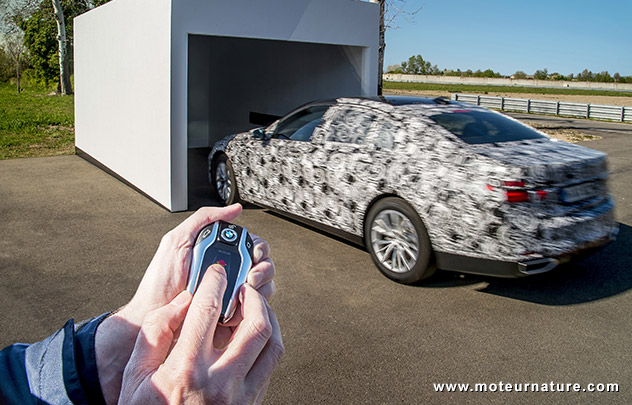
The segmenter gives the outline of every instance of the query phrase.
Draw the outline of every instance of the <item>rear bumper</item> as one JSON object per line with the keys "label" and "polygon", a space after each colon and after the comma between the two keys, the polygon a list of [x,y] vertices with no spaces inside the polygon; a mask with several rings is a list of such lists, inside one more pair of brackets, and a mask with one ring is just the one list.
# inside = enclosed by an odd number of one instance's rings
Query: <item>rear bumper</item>
{"label": "rear bumper", "polygon": [[444,270],[506,278],[514,278],[544,273],[552,270],[559,265],[567,262],[577,257],[589,254],[601,248],[615,240],[618,228],[609,237],[587,244],[576,250],[557,257],[544,257],[521,261],[505,261],[477,258],[447,253],[435,252],[436,263],[438,268]]}

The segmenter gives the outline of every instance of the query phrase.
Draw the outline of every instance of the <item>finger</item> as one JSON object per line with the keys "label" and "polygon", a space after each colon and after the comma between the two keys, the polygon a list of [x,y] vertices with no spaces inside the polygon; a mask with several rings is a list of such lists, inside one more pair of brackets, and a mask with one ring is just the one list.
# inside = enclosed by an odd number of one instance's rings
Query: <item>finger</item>
{"label": "finger", "polygon": [[234,327],[225,325],[218,324],[214,335],[213,344],[216,349],[221,351],[225,349],[231,338],[234,331]]}
{"label": "finger", "polygon": [[276,271],[273,261],[269,258],[266,258],[265,260],[253,266],[250,270],[247,277],[247,283],[256,289],[272,281],[275,275]]}
{"label": "finger", "polygon": [[265,346],[272,333],[272,326],[268,314],[265,299],[250,286],[246,284],[241,287],[240,294],[243,320],[237,327],[231,340],[226,347],[224,352],[218,360],[216,366],[224,369],[234,378],[241,379],[245,377],[250,369]]}
{"label": "finger", "polygon": [[269,306],[267,306],[268,314],[272,328],[272,333],[265,346],[246,377],[245,383],[247,387],[251,387],[256,392],[265,391],[271,375],[274,370],[280,362],[284,354],[285,350],[282,340],[281,330],[276,315]]}
{"label": "finger", "polygon": [[276,292],[277,288],[274,280],[257,289],[257,290],[268,302],[273,297]]}
{"label": "finger", "polygon": [[268,243],[263,239],[256,235],[251,234],[251,239],[252,237],[254,247],[253,252],[253,260],[255,264],[260,262],[264,260],[269,257],[270,251],[270,247]]}
{"label": "finger", "polygon": [[182,243],[188,242],[193,243],[199,232],[206,226],[214,222],[221,220],[228,222],[231,222],[238,217],[242,210],[242,206],[239,204],[234,204],[224,207],[203,207],[198,210],[192,215],[171,231],[176,239]]}
{"label": "finger", "polygon": [[[159,248],[151,262],[150,267],[156,271],[148,271],[142,282],[142,287],[137,291],[162,291],[166,299],[165,303],[174,297],[177,293],[185,288],[191,259],[191,249],[199,232],[206,226],[218,220],[232,221],[240,214],[242,207],[238,203],[227,207],[220,208],[216,207],[205,207],[201,208],[175,228],[162,237]],[[167,283],[160,276],[167,266],[169,276]]]}
{"label": "finger", "polygon": [[[256,289],[258,293],[264,297],[267,300],[271,299],[277,290],[275,281],[272,281]],[[224,324],[224,326],[235,327],[240,324],[243,318],[241,307],[241,303],[238,303],[233,316],[229,321]],[[221,346],[215,345],[218,349]]]}
{"label": "finger", "polygon": [[151,312],[146,316],[142,325],[129,361],[131,368],[141,373],[148,374],[156,370],[166,359],[174,338],[174,335],[182,323],[185,317],[187,309],[191,301],[191,295],[188,291],[183,291],[172,301],[167,305]]}
{"label": "finger", "polygon": [[[272,299],[277,289],[276,284],[273,280],[268,283],[256,288],[257,292],[262,295],[267,300]],[[241,303],[237,303],[237,307],[235,308],[235,312],[233,316],[229,321],[224,324],[224,326],[229,326],[233,327],[239,325],[244,318],[242,314],[241,307]],[[219,348],[220,346],[216,345],[215,347]],[[222,348],[224,345],[221,346]]]}
{"label": "finger", "polygon": [[226,273],[222,266],[214,264],[210,266],[204,275],[193,298],[180,333],[180,337],[173,351],[183,358],[199,357],[204,364],[210,364],[214,358],[213,339],[222,308],[222,299],[227,284]]}

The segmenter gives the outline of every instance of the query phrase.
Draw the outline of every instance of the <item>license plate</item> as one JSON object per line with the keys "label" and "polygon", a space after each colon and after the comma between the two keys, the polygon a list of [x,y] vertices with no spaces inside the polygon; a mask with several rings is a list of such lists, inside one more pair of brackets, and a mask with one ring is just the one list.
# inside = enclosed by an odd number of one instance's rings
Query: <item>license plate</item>
{"label": "license plate", "polygon": [[586,199],[593,197],[597,195],[599,191],[599,187],[598,183],[593,182],[589,182],[563,188],[561,193],[562,201],[565,203],[571,203]]}

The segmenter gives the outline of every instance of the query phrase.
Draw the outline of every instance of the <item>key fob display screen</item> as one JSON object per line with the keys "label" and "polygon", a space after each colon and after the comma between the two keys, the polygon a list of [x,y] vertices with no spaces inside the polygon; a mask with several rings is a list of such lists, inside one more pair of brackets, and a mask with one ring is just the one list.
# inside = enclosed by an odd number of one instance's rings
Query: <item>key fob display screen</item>
{"label": "key fob display screen", "polygon": [[227,287],[223,298],[220,319],[220,323],[225,323],[233,316],[237,303],[237,295],[239,288],[246,280],[247,274],[252,265],[252,256],[253,242],[246,229],[242,227],[222,221],[218,221],[202,229],[199,234],[193,249],[193,254],[187,287],[188,292],[194,293],[208,268],[215,263],[224,267],[227,277]]}

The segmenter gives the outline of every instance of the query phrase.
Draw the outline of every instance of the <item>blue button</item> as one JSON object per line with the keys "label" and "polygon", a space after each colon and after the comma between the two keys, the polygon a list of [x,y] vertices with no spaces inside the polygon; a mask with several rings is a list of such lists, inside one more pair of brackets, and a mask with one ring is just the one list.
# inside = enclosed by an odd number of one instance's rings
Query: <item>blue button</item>
{"label": "blue button", "polygon": [[234,230],[227,228],[226,227],[221,233],[222,238],[227,241],[230,242],[234,242],[237,238],[237,234]]}

